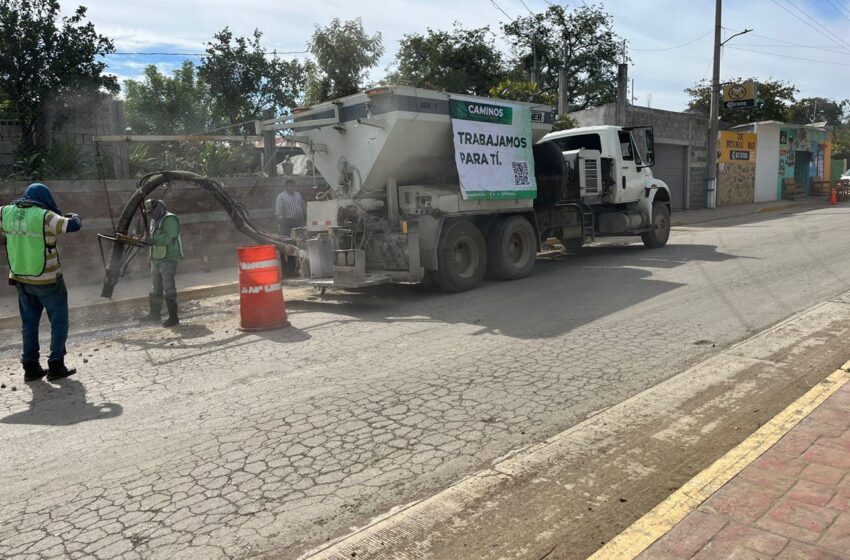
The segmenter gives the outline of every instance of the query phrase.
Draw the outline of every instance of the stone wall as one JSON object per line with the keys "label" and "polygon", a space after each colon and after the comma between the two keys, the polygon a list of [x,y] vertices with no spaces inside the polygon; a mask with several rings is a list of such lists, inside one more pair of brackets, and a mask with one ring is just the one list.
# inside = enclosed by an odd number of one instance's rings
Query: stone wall
{"label": "stone wall", "polygon": [[717,195],[717,206],[723,206],[753,203],[754,199],[755,179],[755,165],[750,164],[722,163],[719,166],[719,189]]}
{"label": "stone wall", "polygon": [[[62,266],[69,278],[77,282],[96,282],[102,279],[104,271],[99,248],[97,234],[110,234],[113,230],[113,219],[117,222],[124,206],[136,187],[136,180],[112,180],[103,182],[95,181],[63,181],[47,182],[61,210],[80,214],[83,220],[83,231],[59,237],[59,249]],[[200,270],[205,254],[212,267],[236,266],[236,246],[257,244],[238,231],[222,208],[210,195],[191,185],[178,183],[165,192],[161,189],[155,190],[155,196],[164,200],[168,209],[181,217],[185,258],[181,263],[182,270]],[[283,188],[285,177],[241,177],[220,179],[229,194],[246,206],[257,225],[262,229],[273,232],[278,231],[274,215],[274,201]],[[0,182],[0,206],[20,196],[26,186],[27,182]],[[317,191],[327,188],[322,180],[317,178],[318,188],[314,188],[312,177],[295,177],[298,188],[306,200],[313,200]],[[147,259],[139,254],[128,270],[128,277],[140,277],[147,274]],[[0,273],[4,277],[9,273],[4,246],[0,243]],[[108,257],[109,243],[103,243]]]}

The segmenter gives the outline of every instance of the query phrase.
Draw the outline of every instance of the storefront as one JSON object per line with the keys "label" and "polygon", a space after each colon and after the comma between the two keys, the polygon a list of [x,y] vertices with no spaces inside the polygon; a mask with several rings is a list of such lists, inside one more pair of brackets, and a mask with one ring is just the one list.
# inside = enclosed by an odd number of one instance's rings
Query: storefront
{"label": "storefront", "polygon": [[784,123],[777,121],[766,121],[734,127],[733,131],[743,133],[750,132],[755,134],[757,140],[753,197],[754,202],[781,200],[783,195],[783,184],[794,184],[801,194],[811,194],[813,181],[829,176],[831,151],[831,138],[829,130],[809,125],[797,125]]}
{"label": "storefront", "polygon": [[777,189],[781,199],[783,180],[792,180],[797,184],[805,188],[807,195],[811,193],[812,182],[829,176],[831,148],[830,136],[828,131],[812,127],[801,127],[785,126],[780,129]]}

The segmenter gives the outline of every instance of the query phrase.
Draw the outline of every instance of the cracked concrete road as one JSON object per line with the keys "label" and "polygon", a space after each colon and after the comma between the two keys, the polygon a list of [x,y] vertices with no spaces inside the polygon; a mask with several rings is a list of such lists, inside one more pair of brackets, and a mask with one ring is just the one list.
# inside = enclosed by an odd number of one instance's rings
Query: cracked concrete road
{"label": "cracked concrete road", "polygon": [[540,262],[534,277],[511,283],[490,283],[471,293],[444,296],[405,286],[318,298],[297,294],[288,304],[292,328],[253,335],[236,331],[237,300],[229,296],[193,304],[179,330],[147,329],[103,320],[80,326],[69,347],[80,374],[62,382],[23,385],[16,360],[17,333],[3,330],[0,348],[0,442],[0,558],[245,558],[268,554],[289,560],[396,507],[433,494],[516,449],[545,439],[680,372],[692,364],[799,311],[847,290],[850,276],[850,224],[845,206],[744,222],[728,221],[675,230],[668,247],[653,251],[621,243],[591,248],[579,256]]}

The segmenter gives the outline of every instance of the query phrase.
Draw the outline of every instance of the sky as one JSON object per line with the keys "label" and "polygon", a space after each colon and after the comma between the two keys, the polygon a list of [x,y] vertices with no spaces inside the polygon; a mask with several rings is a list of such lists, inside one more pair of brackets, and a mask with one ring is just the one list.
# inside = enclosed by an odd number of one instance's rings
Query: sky
{"label": "sky", "polygon": [[[346,19],[361,18],[368,33],[381,32],[386,52],[380,64],[369,76],[377,81],[391,65],[403,34],[422,33],[427,29],[450,29],[454,20],[466,27],[490,26],[495,32],[510,19],[545,9],[551,0],[135,0],[126,3],[113,0],[62,1],[64,11],[69,12],[82,2],[98,32],[114,39],[118,53],[201,53],[213,34],[227,25],[238,35],[248,35],[257,27],[264,33],[263,42],[268,49],[288,53],[285,58],[305,58],[308,41],[316,25],[326,25],[335,17]],[[794,83],[800,90],[798,97],[850,98],[850,0],[726,0],[723,10],[724,39],[745,28],[754,29],[750,34],[734,38],[724,48],[721,65],[721,81],[739,76],[778,79]],[[677,111],[685,109],[688,97],[682,90],[711,75],[714,3],[710,0],[608,0],[601,3],[614,19],[614,30],[628,42],[635,104]],[[138,78],[147,64],[155,64],[167,72],[179,66],[186,56],[132,54],[108,56],[109,71],[121,79]],[[583,1],[561,2],[574,7]]]}

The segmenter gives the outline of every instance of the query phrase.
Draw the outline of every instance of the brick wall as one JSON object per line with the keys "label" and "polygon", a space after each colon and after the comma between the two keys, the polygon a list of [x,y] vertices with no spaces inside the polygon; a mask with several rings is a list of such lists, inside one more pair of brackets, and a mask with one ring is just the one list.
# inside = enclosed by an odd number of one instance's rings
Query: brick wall
{"label": "brick wall", "polygon": [[[110,208],[116,222],[124,206],[136,187],[136,180],[112,180],[103,182],[93,181],[61,181],[47,182],[61,210],[80,214],[83,220],[83,231],[60,237],[59,248],[62,265],[69,279],[78,282],[97,282],[103,278],[103,267],[98,246],[97,233],[108,234],[113,231]],[[257,243],[238,231],[218,203],[209,194],[191,185],[179,183],[166,192],[159,188],[153,195],[164,200],[169,209],[181,218],[185,258],[181,264],[181,270],[199,270],[203,259],[206,254],[212,267],[236,266],[235,247]],[[276,232],[277,226],[274,217],[274,201],[283,188],[285,177],[240,177],[220,179],[228,193],[247,207],[257,226],[268,231]],[[5,204],[20,196],[26,186],[27,182],[0,182],[0,204]],[[306,200],[314,199],[316,190],[323,190],[325,183],[317,177],[318,189],[314,189],[312,177],[295,177],[296,183]],[[128,276],[140,277],[147,274],[147,262],[140,254],[128,270]],[[4,277],[9,273],[4,247],[0,246],[0,272]],[[109,244],[103,243],[108,257]]]}

